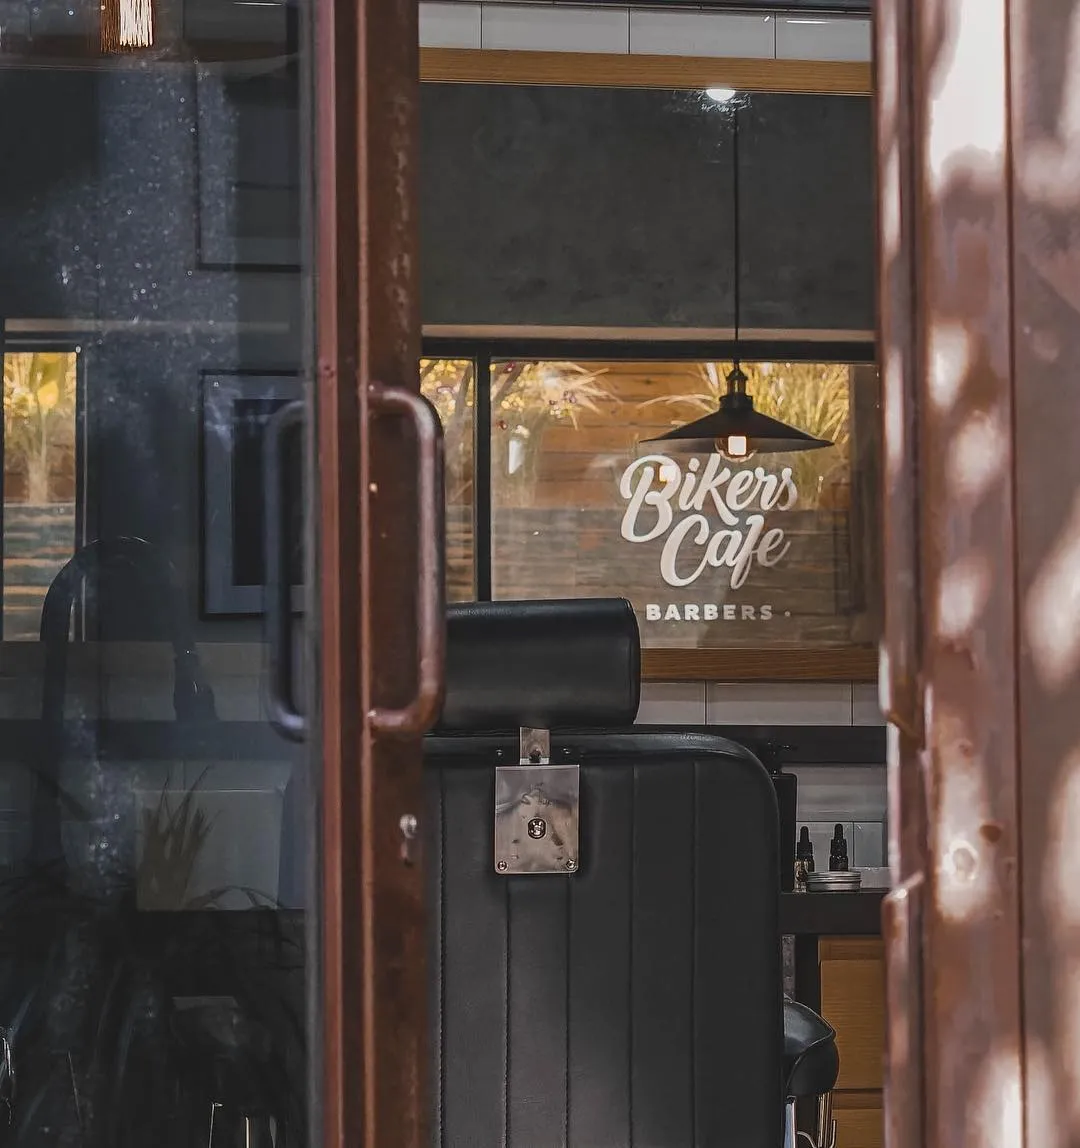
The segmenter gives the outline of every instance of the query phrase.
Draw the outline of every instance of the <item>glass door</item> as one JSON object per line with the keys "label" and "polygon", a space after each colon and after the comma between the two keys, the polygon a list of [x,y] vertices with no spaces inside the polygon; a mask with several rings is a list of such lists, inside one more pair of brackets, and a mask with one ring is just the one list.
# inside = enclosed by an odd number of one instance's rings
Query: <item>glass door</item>
{"label": "glass door", "polygon": [[[0,332],[4,372],[0,766],[0,1145],[212,1148],[352,1143],[378,1126],[382,1143],[416,1144],[415,1115],[379,1115],[371,1101],[382,1075],[415,1076],[422,1017],[409,1013],[422,962],[394,990],[378,992],[384,953],[422,948],[414,863],[420,735],[438,692],[437,423],[415,398],[418,328],[406,306],[396,329],[357,304],[357,283],[378,280],[386,249],[361,254],[361,223],[394,237],[406,200],[368,195],[358,171],[379,168],[379,111],[368,112],[366,163],[339,153],[339,140],[355,141],[370,71],[364,58],[335,55],[334,44],[365,21],[373,57],[387,41],[412,43],[413,61],[385,51],[379,85],[415,89],[415,27],[379,26],[359,1],[79,0],[0,12],[0,149],[11,162],[0,193]],[[393,486],[393,505],[372,504],[383,477]],[[389,1039],[405,1013],[416,1040]],[[411,285],[388,275],[388,287],[407,299]],[[426,581],[401,577],[425,558]],[[389,764],[393,783],[373,780]]]}

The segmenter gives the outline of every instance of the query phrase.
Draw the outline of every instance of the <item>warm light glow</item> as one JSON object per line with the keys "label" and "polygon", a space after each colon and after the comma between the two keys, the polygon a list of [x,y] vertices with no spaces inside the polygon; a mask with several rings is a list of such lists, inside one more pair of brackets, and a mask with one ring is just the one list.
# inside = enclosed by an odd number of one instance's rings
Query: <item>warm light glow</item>
{"label": "warm light glow", "polygon": [[754,452],[751,449],[747,437],[743,435],[730,435],[717,440],[716,448],[723,456],[731,461],[741,462],[750,458]]}
{"label": "warm light glow", "polygon": [[678,465],[674,463],[668,462],[660,465],[659,470],[659,479],[665,484],[677,483],[681,477],[681,471]]}
{"label": "warm light glow", "polygon": [[721,104],[725,103],[732,99],[737,93],[734,89],[718,87],[706,89],[705,95],[715,102]]}
{"label": "warm light glow", "polygon": [[154,45],[154,17],[151,0],[102,0],[100,33],[102,49],[107,52],[146,48]]}

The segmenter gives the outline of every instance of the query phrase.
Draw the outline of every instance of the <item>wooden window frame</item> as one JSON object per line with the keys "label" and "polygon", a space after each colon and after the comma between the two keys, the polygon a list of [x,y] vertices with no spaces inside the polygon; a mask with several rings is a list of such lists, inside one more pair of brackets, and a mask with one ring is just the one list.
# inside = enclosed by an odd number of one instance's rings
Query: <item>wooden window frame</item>
{"label": "wooden window frame", "polygon": [[[849,645],[830,647],[715,646],[711,647],[648,647],[642,649],[642,675],[645,680],[794,681],[876,681],[878,672],[877,645]],[[477,389],[494,360],[593,359],[602,358],[649,361],[724,361],[733,355],[731,341],[685,344],[658,343],[647,339],[575,341],[450,339],[436,336],[427,328],[423,345],[423,359],[466,359],[476,363]],[[479,600],[491,600],[492,548],[490,497],[490,409],[477,401],[473,432],[477,482],[474,488],[474,527],[473,554],[475,594]],[[744,359],[786,357],[792,360],[863,363],[873,362],[873,345],[860,340],[847,343],[774,340],[768,343],[747,342],[741,345]]]}

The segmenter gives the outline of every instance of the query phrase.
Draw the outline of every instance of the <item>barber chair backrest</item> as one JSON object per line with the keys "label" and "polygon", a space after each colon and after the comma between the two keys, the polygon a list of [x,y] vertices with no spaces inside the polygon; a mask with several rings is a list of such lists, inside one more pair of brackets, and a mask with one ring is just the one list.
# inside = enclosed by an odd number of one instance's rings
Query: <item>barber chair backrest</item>
{"label": "barber chair backrest", "polygon": [[[431,937],[433,1144],[456,1148],[777,1148],[782,1138],[782,995],[778,914],[778,823],[774,790],[762,765],[744,748],[710,735],[634,732],[639,689],[639,639],[632,609],[620,601],[479,604],[450,610],[447,691],[442,726],[425,746]],[[510,875],[498,872],[494,841],[496,769],[519,763],[518,724],[551,728],[550,761],[581,767],[577,862],[567,874]]]}

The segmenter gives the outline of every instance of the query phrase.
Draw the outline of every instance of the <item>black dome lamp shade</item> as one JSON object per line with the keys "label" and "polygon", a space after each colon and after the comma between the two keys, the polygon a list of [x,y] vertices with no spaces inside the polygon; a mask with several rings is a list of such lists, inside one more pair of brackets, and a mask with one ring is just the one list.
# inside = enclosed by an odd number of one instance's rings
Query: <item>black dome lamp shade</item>
{"label": "black dome lamp shade", "polygon": [[704,453],[716,450],[732,461],[742,461],[757,453],[785,453],[819,449],[833,445],[830,441],[816,437],[756,410],[751,396],[746,391],[747,377],[737,362],[727,377],[728,392],[721,397],[718,410],[648,441],[666,443],[673,449],[693,453]]}
{"label": "black dome lamp shade", "polygon": [[719,452],[732,461],[744,461],[756,453],[784,453],[820,449],[834,444],[757,411],[746,389],[747,377],[739,363],[741,262],[740,258],[739,151],[738,101],[724,98],[732,113],[734,312],[734,366],[726,377],[727,391],[720,399],[718,410],[647,442],[664,442],[672,449],[692,453]]}

